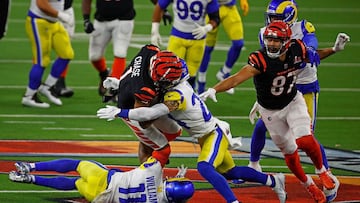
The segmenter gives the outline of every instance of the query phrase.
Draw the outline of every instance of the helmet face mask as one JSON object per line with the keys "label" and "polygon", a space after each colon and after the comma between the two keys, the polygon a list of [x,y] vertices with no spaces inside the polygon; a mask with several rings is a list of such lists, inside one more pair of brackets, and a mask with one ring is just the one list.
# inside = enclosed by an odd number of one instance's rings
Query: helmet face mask
{"label": "helmet face mask", "polygon": [[297,6],[296,2],[293,0],[272,0],[269,4],[267,10],[265,14],[265,18],[266,26],[275,20],[280,20],[289,24],[290,25],[297,21],[297,12],[298,14]]}
{"label": "helmet face mask", "polygon": [[264,43],[267,54],[270,58],[277,58],[284,54],[287,50],[290,42],[291,34],[291,30],[288,25],[285,22],[281,21],[274,21],[267,26],[264,32],[263,39],[264,39]]}
{"label": "helmet face mask", "polygon": [[172,179],[167,179],[164,183],[163,191],[165,196],[169,203],[183,203],[190,199],[193,195],[195,191],[194,185],[193,184],[189,179],[185,178],[170,178]]}

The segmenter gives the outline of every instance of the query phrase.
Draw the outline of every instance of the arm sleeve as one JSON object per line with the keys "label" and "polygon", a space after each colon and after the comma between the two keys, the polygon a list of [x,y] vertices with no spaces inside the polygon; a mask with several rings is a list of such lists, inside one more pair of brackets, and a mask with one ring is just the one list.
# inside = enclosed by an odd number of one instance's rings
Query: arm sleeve
{"label": "arm sleeve", "polygon": [[165,104],[161,103],[159,104],[157,104],[151,107],[141,107],[133,109],[122,109],[118,116],[123,118],[127,118],[141,122],[143,121],[147,121],[159,118],[160,117],[169,113],[169,109],[168,108]]}

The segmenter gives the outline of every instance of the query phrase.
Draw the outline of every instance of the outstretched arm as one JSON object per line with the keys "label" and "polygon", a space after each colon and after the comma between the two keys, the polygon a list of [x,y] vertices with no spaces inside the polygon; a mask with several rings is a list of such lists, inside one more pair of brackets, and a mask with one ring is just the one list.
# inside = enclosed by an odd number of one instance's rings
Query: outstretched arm
{"label": "outstretched arm", "polygon": [[260,73],[258,70],[251,66],[252,65],[247,64],[240,70],[235,74],[224,80],[218,83],[213,87],[216,91],[217,92],[223,92],[231,88],[235,87],[239,85],[250,78],[251,78]]}
{"label": "outstretched arm", "polygon": [[339,51],[340,51],[344,50],[345,46],[348,41],[350,41],[350,37],[347,34],[343,33],[339,33],[337,36],[334,46],[332,48],[328,48],[318,49],[317,51],[320,57],[320,59],[324,59],[333,54]]}

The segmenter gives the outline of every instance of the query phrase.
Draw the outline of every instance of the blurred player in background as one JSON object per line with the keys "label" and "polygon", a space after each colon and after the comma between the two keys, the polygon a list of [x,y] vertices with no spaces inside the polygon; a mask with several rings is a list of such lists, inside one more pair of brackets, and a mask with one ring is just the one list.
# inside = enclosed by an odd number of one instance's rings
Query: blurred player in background
{"label": "blurred player in background", "polygon": [[[62,73],[60,77],[54,86],[51,90],[53,94],[59,97],[72,97],[74,93],[74,91],[70,88],[66,87],[65,79],[68,71],[69,66],[67,66],[65,70]],[[74,10],[72,6],[73,0],[65,0],[64,7],[64,12],[70,15],[71,19],[68,24],[64,22],[62,23],[68,33],[70,38],[74,37],[75,29],[75,21]]]}
{"label": "blurred player in background", "polygon": [[271,187],[276,192],[281,203],[284,203],[286,199],[285,184],[285,178],[283,174],[269,175],[259,172],[249,167],[236,166],[228,148],[238,146],[240,142],[236,142],[232,137],[228,123],[219,120],[212,116],[205,103],[201,100],[187,81],[189,76],[186,64],[183,63],[183,74],[179,81],[171,76],[173,75],[169,74],[166,67],[157,69],[156,71],[152,71],[152,77],[155,83],[160,83],[166,79],[169,84],[177,84],[166,92],[163,98],[164,103],[157,104],[151,107],[143,107],[132,109],[118,108],[110,105],[97,111],[97,116],[102,119],[112,120],[118,117],[125,119],[136,120],[140,122],[157,119],[160,117],[169,115],[169,117],[178,123],[192,138],[197,140],[201,147],[201,151],[198,160],[197,168],[199,172],[206,180],[210,182],[226,201],[234,203],[238,202],[237,198],[231,189],[227,181],[241,178],[242,180],[260,183]]}
{"label": "blurred player in background", "polygon": [[[162,16],[163,22],[165,26],[170,25],[172,23],[173,19],[172,15],[171,15],[167,9],[165,9]],[[157,4],[158,0],[151,0],[151,2],[155,5]]]}
{"label": "blurred player in background", "polygon": [[[153,20],[151,34],[151,43],[160,46],[161,44],[161,38],[159,31],[161,17],[171,2],[173,6],[174,21],[169,39],[167,49],[175,53],[179,57],[185,60],[188,65],[190,74],[189,83],[195,88],[195,79],[201,62],[205,47],[205,38],[207,33],[217,27],[220,21],[219,16],[219,5],[217,0],[203,0],[199,1],[185,0],[177,0],[173,1],[169,0],[158,0],[153,13]],[[205,18],[207,14],[209,17],[209,21],[206,25]]]}
{"label": "blurred player in background", "polygon": [[0,3],[0,39],[1,39],[5,36],[7,29],[7,24],[8,18],[10,11],[10,0],[1,0]]}
{"label": "blurred player in background", "polygon": [[[300,70],[296,79],[296,87],[301,92],[304,97],[310,117],[312,121],[312,129],[314,133],[315,131],[317,110],[318,110],[318,98],[320,89],[317,74],[317,68],[320,63],[320,59],[318,54],[316,51],[318,48],[318,41],[315,35],[315,27],[309,22],[305,20],[297,21],[298,8],[296,2],[293,0],[272,0],[269,4],[266,11],[266,25],[275,20],[280,20],[288,23],[292,31],[291,39],[301,39],[304,43],[307,49],[307,54],[309,58],[309,63],[306,63],[305,67]],[[261,167],[259,163],[261,152],[265,145],[266,133],[267,130],[262,119],[259,119],[256,123],[252,137],[251,146],[250,161],[249,166],[261,171]],[[335,183],[336,187],[332,190],[323,189],[329,202],[335,199],[340,184],[336,177],[331,174],[324,148],[320,143],[321,154],[322,152],[323,163]],[[259,40],[263,48],[264,44],[263,34],[266,28],[264,27],[260,29]],[[253,109],[252,116],[254,118],[257,109]]]}
{"label": "blurred player in background", "polygon": [[[236,86],[253,77],[257,95],[258,109],[273,141],[285,156],[285,161],[288,167],[303,184],[316,202],[326,202],[325,194],[316,186],[311,177],[306,175],[301,165],[298,153],[298,149],[303,150],[312,161],[323,186],[329,190],[334,189],[336,185],[323,164],[320,147],[313,134],[311,127],[311,119],[307,111],[305,100],[302,95],[295,87],[296,77],[297,71],[303,68],[309,57],[305,45],[301,40],[291,39],[291,30],[288,24],[282,21],[274,21],[266,27],[263,35],[264,43],[264,48],[251,53],[247,64],[239,71],[234,75],[216,84],[214,88],[210,88],[200,96],[205,100],[209,97],[216,102],[216,93],[225,91]],[[317,50],[318,58],[325,58],[344,48],[347,39],[340,36],[343,34],[339,34],[334,47]]]}
{"label": "blurred player in background", "polygon": [[89,46],[89,59],[94,67],[99,73],[100,79],[98,91],[99,95],[103,96],[107,90],[102,85],[103,82],[109,74],[107,67],[106,60],[104,56],[106,47],[112,39],[114,57],[110,76],[119,79],[123,72],[126,66],[126,60],[127,52],[133,32],[134,24],[134,19],[136,14],[133,0],[117,1],[112,1],[96,0],[96,10],[94,16],[94,25],[90,20],[92,0],[82,0],[82,8],[84,23],[84,31],[90,35]]}
{"label": "blurred player in background", "polygon": [[[148,157],[148,160],[135,169],[125,172],[118,169],[109,169],[97,162],[93,161],[69,159],[59,159],[48,161],[31,163],[23,162],[19,162],[15,164],[17,171],[11,171],[9,174],[9,179],[14,182],[27,183],[53,188],[59,190],[72,190],[76,189],[87,201],[95,203],[112,203],[135,202],[139,203],[156,202],[181,203],[191,198],[195,191],[193,183],[189,179],[185,178],[186,170],[183,166],[179,168],[179,172],[174,178],[170,178],[163,180],[163,165],[166,163],[161,163],[155,157]],[[63,176],[47,177],[30,174],[37,171],[55,171],[61,173],[74,172],[78,172],[81,177],[69,177]]]}
{"label": "blurred player in background", "polygon": [[[57,105],[62,105],[62,101],[56,96],[50,90],[54,85],[67,66],[70,60],[74,58],[74,52],[70,42],[70,38],[64,27],[59,21],[66,23],[71,23],[71,16],[64,12],[64,0],[32,0],[26,21],[26,32],[31,43],[33,56],[33,65],[29,74],[29,82],[25,94],[22,99],[22,104],[29,107],[48,108],[50,105],[41,101],[37,96],[37,92],[45,96],[53,103]],[[43,84],[42,83],[42,77],[45,69],[50,63],[50,57],[52,48],[55,51],[58,58],[53,62],[51,71]]]}
{"label": "blurred player in background", "polygon": [[[225,63],[221,69],[216,73],[216,78],[220,81],[230,76],[230,73],[233,67],[240,55],[242,48],[244,45],[244,36],[243,25],[241,17],[236,6],[236,0],[218,0],[220,7],[219,11],[220,15],[220,21],[225,31],[232,43],[232,44],[227,54],[227,57]],[[198,78],[198,93],[200,94],[205,91],[206,81],[206,72],[208,68],[210,59],[211,59],[211,54],[214,49],[217,40],[219,28],[216,28],[209,32],[206,37],[206,45],[204,55],[199,69]],[[248,13],[249,9],[248,0],[240,0],[240,7],[242,10],[245,17]],[[233,89],[226,91],[231,94],[235,93]]]}

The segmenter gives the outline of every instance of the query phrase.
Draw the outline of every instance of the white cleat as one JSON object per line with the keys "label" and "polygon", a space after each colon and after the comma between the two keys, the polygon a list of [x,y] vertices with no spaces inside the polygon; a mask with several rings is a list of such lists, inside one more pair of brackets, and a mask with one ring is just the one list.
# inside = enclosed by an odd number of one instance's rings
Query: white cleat
{"label": "white cleat", "polygon": [[274,175],[273,176],[275,180],[275,187],[271,189],[277,194],[277,195],[280,201],[280,203],[285,203],[287,198],[287,194],[285,190],[285,178],[284,174],[280,173],[278,173]]}
{"label": "white cleat", "polygon": [[21,174],[15,171],[10,171],[9,174],[9,179],[14,182],[31,183],[32,183],[33,177],[33,175],[25,174]]}
{"label": "white cleat", "polygon": [[339,180],[330,172],[332,171],[328,171],[329,176],[331,177],[335,184],[335,188],[330,190],[329,190],[324,187],[323,186],[323,191],[325,194],[327,202],[332,202],[337,196],[337,194],[340,184]]}
{"label": "white cleat", "polygon": [[21,103],[25,106],[31,107],[44,108],[48,108],[51,106],[47,103],[43,102],[39,99],[37,94],[36,94],[32,96],[24,96],[22,99]]}
{"label": "white cleat", "polygon": [[60,106],[62,105],[62,101],[59,98],[52,94],[51,90],[50,92],[50,87],[45,85],[41,85],[39,88],[39,92],[46,97],[53,103]]}
{"label": "white cleat", "polygon": [[16,168],[18,173],[23,174],[27,174],[31,172],[31,167],[29,163],[25,162],[17,162],[14,164]]}

